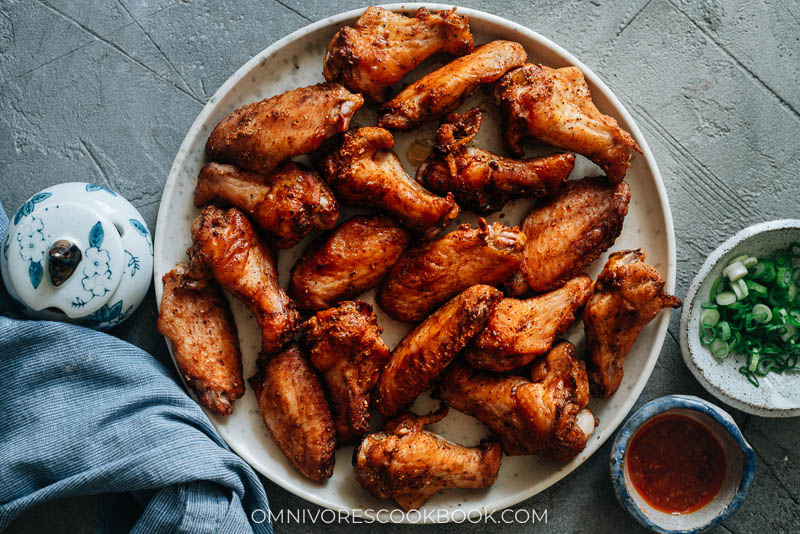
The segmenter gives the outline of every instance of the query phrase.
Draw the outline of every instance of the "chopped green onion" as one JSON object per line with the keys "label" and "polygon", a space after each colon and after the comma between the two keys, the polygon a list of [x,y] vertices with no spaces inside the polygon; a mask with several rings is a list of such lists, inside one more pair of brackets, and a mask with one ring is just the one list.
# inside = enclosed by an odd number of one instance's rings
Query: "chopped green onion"
{"label": "chopped green onion", "polygon": [[716,326],[715,330],[718,338],[724,341],[728,341],[731,337],[731,329],[730,324],[726,321],[719,321]]}
{"label": "chopped green onion", "polygon": [[723,278],[716,278],[712,284],[710,292],[710,300],[714,301],[715,300],[720,289],[722,284],[723,284],[724,280]]}
{"label": "chopped green onion", "polygon": [[744,282],[747,287],[749,293],[755,294],[755,296],[763,298],[767,296],[767,290],[766,286],[763,286],[757,282],[750,280],[745,280]]}
{"label": "chopped green onion", "polygon": [[720,319],[720,314],[717,310],[713,310],[707,309],[702,312],[701,317],[701,325],[710,327],[714,327],[718,323]]}
{"label": "chopped green onion", "polygon": [[775,253],[775,264],[779,266],[786,266],[790,264],[790,260],[791,256],[790,251],[779,251]]}
{"label": "chopped green onion", "polygon": [[740,279],[744,277],[748,274],[748,269],[740,262],[738,261],[729,265],[724,269],[722,274],[726,277],[733,282]]}
{"label": "chopped green onion", "polygon": [[755,387],[759,387],[759,383],[757,377],[744,366],[739,367],[739,372],[744,375],[751,384]]}
{"label": "chopped green onion", "polygon": [[793,283],[791,283],[787,291],[786,295],[786,299],[789,303],[790,302],[794,301],[798,294],[798,286]]}
{"label": "chopped green onion", "polygon": [[747,370],[751,373],[755,371],[758,365],[759,359],[759,354],[756,352],[750,354]]}
{"label": "chopped green onion", "polygon": [[731,288],[736,296],[737,300],[743,300],[749,295],[749,291],[746,284],[743,280],[739,279],[731,282]]}
{"label": "chopped green onion", "polygon": [[792,281],[792,274],[790,269],[782,266],[777,268],[776,275],[776,283],[778,287],[784,290],[788,288]]}
{"label": "chopped green onion", "polygon": [[729,352],[729,348],[727,343],[718,338],[714,339],[710,346],[710,350],[715,357],[719,359],[723,359],[728,356]]}
{"label": "chopped green onion", "polygon": [[735,294],[731,292],[726,291],[716,295],[716,303],[720,306],[728,306],[736,302],[737,298]]}
{"label": "chopped green onion", "polygon": [[701,305],[699,338],[716,359],[720,360],[737,353],[747,359],[738,371],[755,387],[759,387],[759,378],[769,374],[800,371],[800,243],[793,243],[790,248],[778,250],[771,257],[761,258],[745,255],[732,259],[712,283],[708,300]]}
{"label": "chopped green onion", "polygon": [[706,327],[702,327],[701,340],[702,345],[709,345],[715,338],[715,332],[713,327]]}
{"label": "chopped green onion", "polygon": [[775,307],[772,312],[773,320],[776,324],[785,325],[788,320],[788,314],[787,310],[783,307]]}

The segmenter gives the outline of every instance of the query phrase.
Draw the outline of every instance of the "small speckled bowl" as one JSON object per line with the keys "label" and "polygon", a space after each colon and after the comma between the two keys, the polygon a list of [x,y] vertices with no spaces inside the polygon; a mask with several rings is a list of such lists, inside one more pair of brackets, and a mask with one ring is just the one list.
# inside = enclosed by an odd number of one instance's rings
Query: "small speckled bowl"
{"label": "small speckled bowl", "polygon": [[[755,454],[730,415],[719,407],[693,396],[671,395],[653,400],[646,404],[630,417],[618,433],[611,448],[610,467],[612,484],[620,504],[642,525],[652,531],[663,534],[691,534],[704,532],[712,528],[734,513],[747,497],[755,472]],[[692,513],[675,515],[662,512],[651,507],[640,495],[631,482],[625,459],[628,445],[641,427],[655,417],[668,414],[678,414],[686,416],[703,425],[717,438],[726,456],[726,476],[719,491],[712,501]]]}
{"label": "small speckled bowl", "polygon": [[722,360],[716,359],[707,348],[700,343],[699,330],[701,304],[707,300],[714,280],[719,277],[731,259],[744,254],[760,257],[770,255],[779,249],[788,248],[792,243],[800,242],[800,219],[786,219],[761,223],[745,228],[723,243],[706,259],[690,286],[683,304],[680,327],[680,344],[684,360],[688,368],[702,385],[719,400],[742,411],[764,417],[789,417],[800,416],[800,373],[771,373],[767,376],[759,379],[759,388],[752,386],[737,370],[744,362],[743,356],[733,354]]}

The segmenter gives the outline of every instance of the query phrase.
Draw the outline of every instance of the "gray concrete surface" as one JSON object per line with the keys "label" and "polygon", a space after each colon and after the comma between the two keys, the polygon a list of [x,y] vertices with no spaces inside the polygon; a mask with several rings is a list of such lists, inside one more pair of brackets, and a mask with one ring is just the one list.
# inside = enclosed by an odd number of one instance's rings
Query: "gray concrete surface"
{"label": "gray concrete surface", "polygon": [[[653,149],[667,187],[675,221],[678,247],[677,295],[682,296],[704,257],[729,235],[747,225],[768,219],[800,216],[800,84],[800,2],[640,0],[616,1],[462,0],[463,5],[497,13],[539,31],[573,52],[608,83],[635,117]],[[160,193],[179,142],[206,100],[236,68],[275,40],[323,16],[365,5],[356,1],[245,0],[224,2],[189,0],[42,0],[28,1],[0,0],[0,199],[10,211],[36,191],[57,182],[79,180],[107,183],[134,202],[154,229]],[[757,452],[757,475],[750,497],[741,510],[714,532],[797,532],[800,528],[800,420],[773,420],[751,417],[731,410]],[[574,474],[520,506],[548,510],[548,524],[492,526],[494,532],[638,532],[638,525],[616,504],[608,478],[608,443]],[[83,497],[46,504],[21,516],[8,532],[91,532],[94,527],[94,498]],[[664,394],[683,393],[710,398],[683,366],[677,341],[678,316],[676,312],[659,363],[637,405]],[[155,305],[152,294],[132,319],[113,333],[167,359],[164,343],[155,333]],[[315,508],[265,480],[273,509]],[[344,532],[357,526],[276,525],[276,532]],[[437,532],[478,532],[488,528],[482,525],[436,526]],[[412,527],[386,526],[385,531],[407,532]]]}

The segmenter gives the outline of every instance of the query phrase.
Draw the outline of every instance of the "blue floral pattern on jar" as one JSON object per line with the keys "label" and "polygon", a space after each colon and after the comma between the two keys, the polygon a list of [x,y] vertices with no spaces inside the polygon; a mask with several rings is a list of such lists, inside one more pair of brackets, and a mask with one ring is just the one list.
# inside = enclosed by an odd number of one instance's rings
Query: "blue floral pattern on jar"
{"label": "blue floral pattern on jar", "polygon": [[110,263],[111,259],[108,250],[101,247],[104,237],[104,233],[101,222],[98,221],[91,229],[89,235],[89,242],[90,246],[84,250],[83,271],[83,277],[81,281],[82,287],[91,294],[90,299],[96,297],[104,295],[113,289],[112,274],[110,267]]}
{"label": "blue floral pattern on jar", "polygon": [[34,288],[38,288],[43,276],[43,269],[42,260],[44,259],[46,244],[44,233],[44,225],[42,220],[31,215],[31,219],[21,226],[17,235],[17,239],[19,246],[19,254],[23,261],[29,262],[29,276],[31,283]]}

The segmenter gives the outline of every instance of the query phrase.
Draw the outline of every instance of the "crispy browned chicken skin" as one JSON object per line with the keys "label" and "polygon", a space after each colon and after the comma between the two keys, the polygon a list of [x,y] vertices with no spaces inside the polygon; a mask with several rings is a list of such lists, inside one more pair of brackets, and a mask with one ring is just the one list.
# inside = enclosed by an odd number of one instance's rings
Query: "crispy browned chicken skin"
{"label": "crispy browned chicken skin", "polygon": [[613,244],[621,232],[630,197],[630,190],[625,182],[613,185],[600,178],[587,178],[577,181],[569,181],[558,194],[545,202],[536,205],[526,217],[521,228],[527,238],[521,270],[528,287],[506,287],[512,294],[517,295],[529,288],[536,292],[544,292],[556,289],[581,272]]}
{"label": "crispy browned chicken skin", "polygon": [[522,65],[528,57],[524,48],[517,42],[498,40],[482,45],[469,54],[461,57],[430,73],[405,88],[391,100],[382,106],[378,126],[385,128],[403,130],[412,129],[427,120],[438,118],[454,110],[483,84],[493,83],[510,69]]}
{"label": "crispy browned chicken skin", "polygon": [[356,300],[344,302],[333,308],[319,312],[303,324],[303,342],[308,349],[311,361],[315,368],[321,372],[332,401],[337,440],[339,446],[356,442],[364,434],[370,430],[370,415],[368,411],[371,391],[375,387],[380,373],[390,357],[390,351],[379,335],[382,331],[372,308],[368,303]]}
{"label": "crispy browned chicken skin", "polygon": [[352,116],[363,104],[363,96],[349,92],[345,87],[335,83],[325,83],[291,90],[268,99],[246,105],[234,111],[220,122],[213,130],[206,144],[206,152],[212,160],[235,165],[239,167],[266,174],[270,173],[284,160],[316,150],[324,140],[336,134],[347,130]]}
{"label": "crispy browned chicken skin", "polygon": [[495,100],[501,108],[506,120],[503,130],[506,147],[515,155],[522,156],[521,139],[527,136],[534,136],[539,141],[584,155],[602,168],[611,182],[618,183],[623,179],[627,171],[633,150],[642,152],[630,134],[621,128],[615,119],[600,112],[592,102],[591,93],[582,73],[576,66],[556,69],[540,65],[527,64],[506,74],[495,87]]}
{"label": "crispy browned chicken skin", "polygon": [[575,357],[575,347],[567,341],[559,341],[546,356],[531,368],[531,381],[519,376],[494,374],[475,370],[460,362],[455,362],[442,374],[433,396],[445,401],[454,408],[475,417],[486,425],[501,443],[506,455],[535,455],[549,457],[559,461],[568,461],[584,449],[587,439],[594,429],[595,421],[586,407],[589,400],[588,381],[584,363]]}
{"label": "crispy browned chicken skin", "polygon": [[441,304],[465,289],[476,284],[498,285],[504,282],[519,268],[525,239],[519,228],[506,226],[500,223],[489,225],[481,218],[477,229],[463,224],[455,230],[436,240],[410,246],[392,269],[380,288],[377,299],[382,309],[395,319],[410,322],[422,320]]}
{"label": "crispy browned chicken skin", "polygon": [[345,134],[341,147],[323,160],[322,165],[326,179],[341,201],[354,205],[380,208],[395,217],[407,227],[428,237],[434,236],[459,214],[460,210],[450,194],[447,198],[439,197],[422,187],[405,172],[399,159],[391,149],[394,144],[393,136],[385,129],[374,127],[366,127]]}
{"label": "crispy browned chicken skin", "polygon": [[246,216],[234,207],[226,211],[208,205],[195,220],[192,227],[193,247],[188,251],[192,261],[192,271],[201,273],[207,269],[222,287],[246,304],[258,321],[262,334],[262,351],[267,354],[278,351],[291,340],[298,324],[299,316],[294,303],[279,285],[275,255],[265,240],[259,236]]}
{"label": "crispy browned chicken skin", "polygon": [[189,266],[181,263],[162,277],[164,285],[157,325],[159,332],[169,338],[173,346],[173,353],[180,372],[187,384],[194,390],[201,405],[221,415],[228,415],[233,412],[235,400],[243,396],[245,391],[236,326],[227,301],[216,283],[210,279],[197,280],[185,276]]}
{"label": "crispy browned chicken skin", "polygon": [[292,344],[280,353],[270,358],[260,358],[258,362],[259,372],[248,380],[256,394],[259,410],[265,425],[275,442],[301,474],[314,481],[321,481],[331,476],[334,468],[335,433],[331,413],[326,400],[322,383],[306,357],[296,345]]}
{"label": "crispy browned chicken skin", "polygon": [[681,305],[681,300],[664,292],[665,282],[657,270],[644,262],[646,255],[642,249],[615,252],[611,254],[603,270],[595,281],[593,293],[586,307],[583,317],[588,352],[587,359],[592,395],[608,397],[618,389],[623,377],[623,363],[632,346],[644,327],[664,308],[670,307],[675,308]]}
{"label": "crispy browned chicken skin", "polygon": [[355,297],[379,284],[407,247],[412,237],[411,233],[392,219],[382,215],[369,216],[356,216],[343,223],[327,236],[321,236],[308,247],[293,268],[289,291],[302,309],[318,310],[330,307],[339,301]]}
{"label": "crispy browned chicken skin", "polygon": [[311,231],[318,229],[330,229],[335,226],[339,211],[338,204],[332,192],[324,181],[315,172],[289,160],[281,164],[275,171],[268,175],[243,170],[231,165],[220,164],[212,162],[203,167],[198,178],[194,202],[197,208],[211,202],[226,205],[232,205],[251,215],[258,225],[273,236],[273,242],[277,248],[290,248]]}
{"label": "crispy browned chicken skin", "polygon": [[458,56],[473,51],[474,44],[467,18],[456,14],[456,8],[432,14],[424,7],[419,9],[415,17],[409,17],[374,6],[368,8],[352,27],[346,26],[340,29],[330,41],[324,61],[323,73],[327,81],[341,83],[354,92],[362,93],[380,104],[389,98],[392,85],[396,84],[409,72],[433,54],[442,53]]}
{"label": "crispy browned chicken skin", "polygon": [[408,334],[396,347],[378,382],[375,398],[375,402],[382,415],[393,416],[412,403],[420,393],[424,391],[466,345],[484,326],[496,304],[502,297],[502,292],[488,285],[476,285],[467,289],[451,300]]}
{"label": "crispy browned chicken skin", "polygon": [[417,416],[407,412],[385,423],[384,431],[368,435],[356,450],[353,458],[355,477],[358,483],[373,495],[380,498],[391,498],[405,511],[419,508],[432,496],[442,490],[450,488],[487,488],[495,482],[501,464],[502,452],[499,444],[494,441],[482,441],[478,447],[465,447],[451,442],[432,432],[425,430],[424,426],[438,421],[445,417],[447,410],[445,406],[437,412],[423,416]]}
{"label": "crispy browned chicken skin", "polygon": [[586,303],[591,293],[592,281],[587,275],[580,275],[554,291],[524,300],[505,298],[496,306],[485,327],[472,341],[465,351],[465,359],[475,368],[499,372],[507,371],[526,365],[550,349],[556,337],[565,331],[575,320],[575,315]]}
{"label": "crispy browned chicken skin", "polygon": [[506,202],[513,199],[551,195],[561,188],[574,167],[575,155],[563,153],[521,160],[506,158],[476,147],[465,145],[472,140],[479,131],[482,119],[481,108],[475,108],[459,116],[453,112],[438,129],[434,150],[425,162],[417,169],[416,181],[441,196],[451,192],[461,207],[485,215],[501,209]]}

